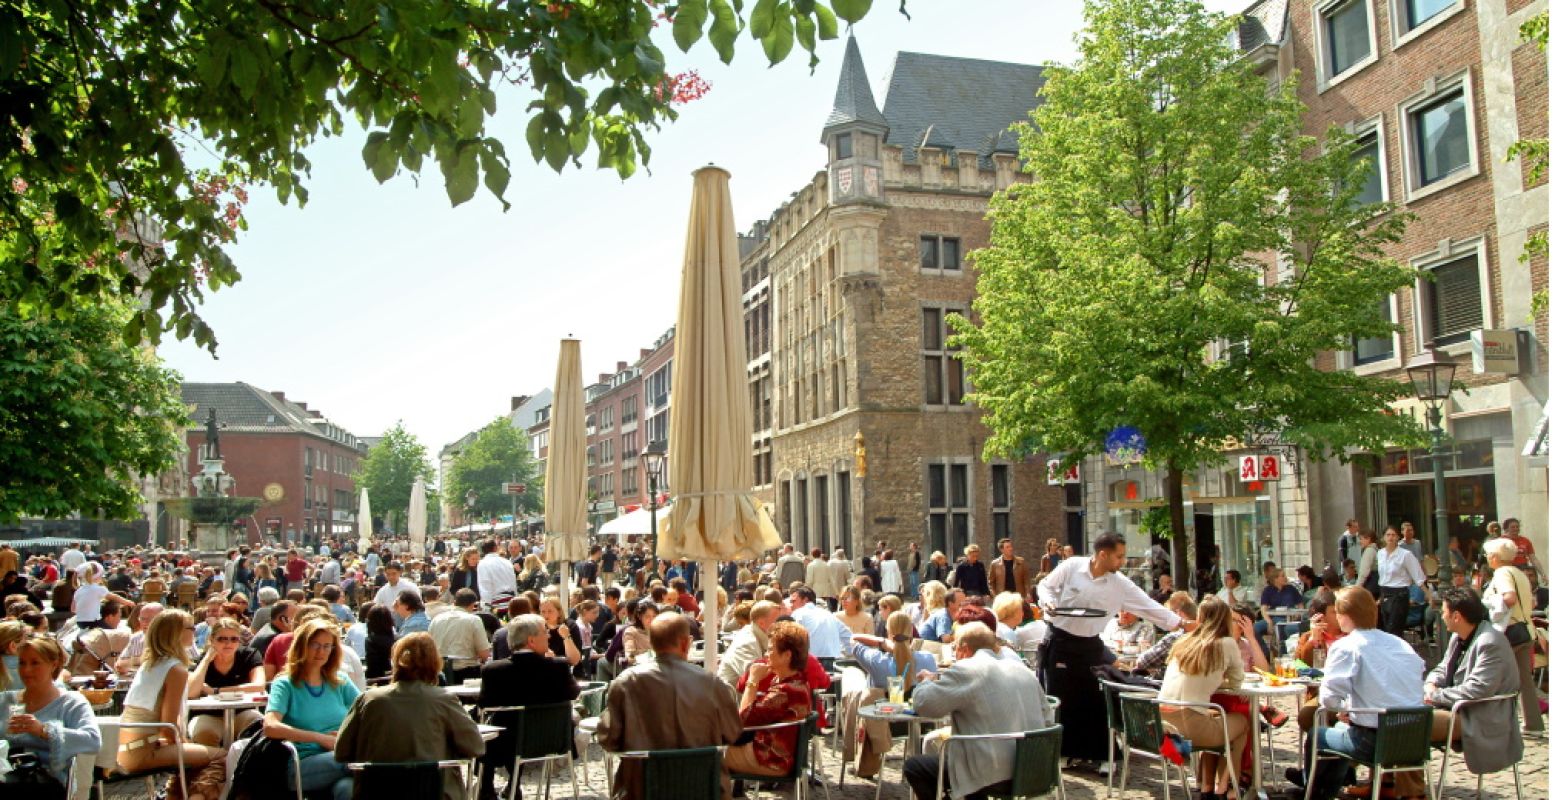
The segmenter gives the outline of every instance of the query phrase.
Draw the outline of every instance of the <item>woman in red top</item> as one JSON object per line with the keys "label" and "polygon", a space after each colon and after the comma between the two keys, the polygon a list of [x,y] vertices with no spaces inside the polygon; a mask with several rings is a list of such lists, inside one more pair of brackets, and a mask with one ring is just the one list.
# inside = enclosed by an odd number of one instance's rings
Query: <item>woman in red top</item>
{"label": "woman in red top", "polygon": [[[779,622],[770,630],[767,663],[756,662],[751,665],[739,705],[742,724],[751,727],[803,720],[811,710],[810,688],[802,669],[809,659],[807,631],[797,622]],[[726,750],[725,764],[730,772],[775,776],[785,775],[793,768],[796,748],[797,728],[787,728],[756,732],[753,742]],[[774,678],[769,683],[765,679],[770,675]]]}

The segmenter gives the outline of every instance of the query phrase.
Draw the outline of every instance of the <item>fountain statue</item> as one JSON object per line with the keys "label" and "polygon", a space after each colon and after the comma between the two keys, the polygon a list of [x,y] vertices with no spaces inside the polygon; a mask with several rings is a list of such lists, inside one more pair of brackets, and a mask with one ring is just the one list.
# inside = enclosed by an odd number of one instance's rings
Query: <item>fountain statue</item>
{"label": "fountain statue", "polygon": [[230,548],[246,543],[246,530],[241,521],[255,512],[264,502],[261,498],[232,496],[236,481],[225,471],[220,449],[220,428],[215,409],[210,408],[206,422],[206,449],[201,468],[191,476],[192,497],[167,499],[162,503],[170,514],[189,521],[193,529],[193,543],[180,542],[179,546],[197,551],[204,562],[219,563]]}

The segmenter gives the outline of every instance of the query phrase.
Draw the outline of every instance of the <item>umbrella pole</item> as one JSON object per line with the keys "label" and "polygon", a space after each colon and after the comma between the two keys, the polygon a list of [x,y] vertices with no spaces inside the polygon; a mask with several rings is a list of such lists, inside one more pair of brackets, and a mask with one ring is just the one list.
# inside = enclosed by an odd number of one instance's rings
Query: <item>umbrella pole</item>
{"label": "umbrella pole", "polygon": [[704,560],[699,562],[698,571],[702,581],[704,596],[702,607],[703,611],[704,657],[704,667],[711,674],[717,675],[719,635],[721,628],[722,611],[718,604],[717,560]]}
{"label": "umbrella pole", "polygon": [[571,562],[565,561],[559,562],[560,590],[560,596],[559,598],[562,609],[563,622],[565,625],[565,619],[567,614],[570,610],[570,585],[571,579],[570,570]]}

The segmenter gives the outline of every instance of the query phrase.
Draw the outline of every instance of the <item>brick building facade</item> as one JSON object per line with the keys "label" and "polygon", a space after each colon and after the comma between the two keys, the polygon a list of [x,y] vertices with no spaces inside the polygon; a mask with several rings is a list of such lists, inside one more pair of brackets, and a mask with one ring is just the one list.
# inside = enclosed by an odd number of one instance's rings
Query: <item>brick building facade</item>
{"label": "brick building facade", "polygon": [[969,313],[977,276],[964,254],[987,243],[990,228],[984,218],[991,195],[1017,179],[1015,140],[1007,128],[1030,113],[1042,77],[1038,67],[910,53],[898,53],[882,112],[875,104],[856,41],[849,40],[831,116],[822,131],[828,164],[741,242],[757,492],[770,505],[782,537],[803,549],[843,547],[854,558],[870,553],[879,539],[903,554],[911,542],[954,559],[969,542],[988,548],[1005,535],[1014,539],[1020,553],[1034,558],[1050,535],[1064,540],[1063,491],[1048,485],[1042,460],[984,461],[981,450],[987,435],[976,410],[964,402],[966,386],[958,356],[948,342],[947,315]]}
{"label": "brick building facade", "polygon": [[226,470],[235,480],[233,495],[263,498],[264,504],[244,523],[251,541],[284,541],[290,536],[305,542],[316,542],[322,535],[355,536],[357,494],[353,476],[366,452],[354,435],[301,402],[288,400],[283,392],[269,392],[239,381],[235,383],[183,383],[182,396],[195,423],[186,432],[187,451],[184,467],[186,475],[200,471],[206,452],[204,419],[213,408],[220,424],[220,448]]}

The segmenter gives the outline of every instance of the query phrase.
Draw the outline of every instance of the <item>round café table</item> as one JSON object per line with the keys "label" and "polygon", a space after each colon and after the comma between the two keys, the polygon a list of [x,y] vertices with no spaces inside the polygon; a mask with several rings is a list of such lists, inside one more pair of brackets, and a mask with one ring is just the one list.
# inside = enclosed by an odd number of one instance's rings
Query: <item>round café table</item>
{"label": "round caf\u00e9 table", "polygon": [[1285,696],[1295,696],[1298,711],[1306,691],[1314,683],[1301,679],[1294,679],[1282,686],[1268,686],[1256,677],[1245,681],[1240,688],[1218,690],[1227,693],[1248,698],[1249,733],[1255,753],[1252,763],[1252,783],[1243,788],[1246,800],[1257,800],[1265,796],[1262,790],[1262,756],[1259,752],[1259,710],[1261,700],[1267,698],[1272,701]]}
{"label": "round caf\u00e9 table", "polygon": [[264,708],[269,698],[262,694],[244,693],[240,698],[225,699],[218,695],[192,699],[187,702],[187,710],[191,712],[221,712],[223,716],[223,734],[222,745],[230,748],[236,733],[233,729],[235,714],[239,710]]}
{"label": "round caf\u00e9 table", "polygon": [[[908,727],[908,736],[904,746],[902,783],[906,785],[905,772],[906,759],[921,752],[921,736],[920,727],[924,725],[938,725],[944,722],[944,718],[925,718],[911,712],[910,705],[900,711],[888,713],[880,709],[880,705],[897,705],[878,702],[858,709],[857,714],[861,719],[882,721],[888,723],[906,723]],[[885,761],[889,751],[881,754],[880,774],[876,776],[876,800],[879,800],[884,783]]]}

